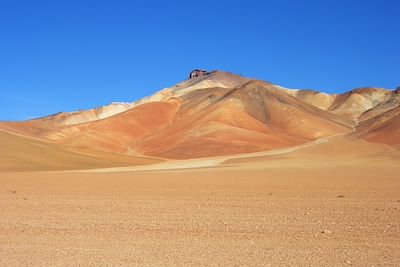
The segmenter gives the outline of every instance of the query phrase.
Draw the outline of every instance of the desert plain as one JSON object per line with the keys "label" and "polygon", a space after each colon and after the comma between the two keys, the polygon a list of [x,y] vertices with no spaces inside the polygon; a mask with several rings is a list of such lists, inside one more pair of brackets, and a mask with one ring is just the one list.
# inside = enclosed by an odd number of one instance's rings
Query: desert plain
{"label": "desert plain", "polygon": [[[147,165],[143,167],[121,167],[68,171],[18,171],[0,173],[0,266],[6,266],[78,266],[105,266],[126,265],[149,266],[348,266],[398,266],[400,257],[400,153],[375,145],[362,152],[360,148],[344,159],[336,155],[349,144],[339,139],[332,144],[318,144],[289,151],[249,154],[244,157],[231,156],[191,160],[191,164],[176,162]],[[326,151],[335,150],[327,156]]]}

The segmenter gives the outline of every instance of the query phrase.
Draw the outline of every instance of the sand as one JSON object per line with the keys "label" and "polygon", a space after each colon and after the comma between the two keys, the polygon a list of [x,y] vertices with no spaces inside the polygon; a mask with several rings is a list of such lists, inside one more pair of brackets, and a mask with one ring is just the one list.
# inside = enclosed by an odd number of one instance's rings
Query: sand
{"label": "sand", "polygon": [[88,169],[115,166],[125,166],[142,165],[162,162],[162,160],[154,158],[139,156],[132,156],[130,157],[122,155],[92,151],[84,149],[73,148],[24,136],[13,134],[0,130],[0,171],[30,171],[47,170]]}
{"label": "sand", "polygon": [[0,266],[113,266],[118,265],[141,266],[369,266],[400,266],[400,171],[398,150],[384,153],[377,148],[375,155],[338,159],[334,156],[316,159],[309,153],[279,154],[267,156],[243,157],[237,162],[231,158],[225,163],[218,161],[189,168],[159,168],[144,170],[105,171],[29,172],[0,172]]}

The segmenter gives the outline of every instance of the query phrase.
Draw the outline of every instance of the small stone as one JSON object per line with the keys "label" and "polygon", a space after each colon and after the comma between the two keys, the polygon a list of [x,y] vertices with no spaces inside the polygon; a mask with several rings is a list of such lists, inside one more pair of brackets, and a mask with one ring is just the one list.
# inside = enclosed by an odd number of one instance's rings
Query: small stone
{"label": "small stone", "polygon": [[352,264],[352,262],[348,260],[346,260],[347,265],[348,264]]}
{"label": "small stone", "polygon": [[13,190],[9,192],[15,194],[17,191],[16,190]]}
{"label": "small stone", "polygon": [[326,234],[330,234],[333,232],[329,230],[323,230],[322,233]]}
{"label": "small stone", "polygon": [[336,197],[340,198],[344,198],[344,195],[339,195]]}

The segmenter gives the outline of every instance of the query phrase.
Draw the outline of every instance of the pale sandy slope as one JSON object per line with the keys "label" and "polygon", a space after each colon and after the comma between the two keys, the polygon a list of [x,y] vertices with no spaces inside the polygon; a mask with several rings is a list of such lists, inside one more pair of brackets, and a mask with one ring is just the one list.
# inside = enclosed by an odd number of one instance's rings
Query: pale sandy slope
{"label": "pale sandy slope", "polygon": [[[93,266],[282,266],[400,266],[400,178],[399,151],[388,147],[374,144],[362,144],[338,137],[331,142],[322,142],[287,153],[233,157],[220,165],[198,168],[168,170],[161,168],[149,170],[98,172],[36,172],[0,173],[0,266],[68,266],[72,265]],[[344,150],[348,150],[347,157],[338,157]]]}
{"label": "pale sandy slope", "polygon": [[52,143],[13,134],[5,132],[0,130],[0,171],[18,171],[41,170],[55,170],[78,169],[85,169],[105,167],[116,166],[122,166],[143,165],[160,162],[158,159],[142,157],[130,157],[107,153],[96,152],[68,147],[63,146]]}

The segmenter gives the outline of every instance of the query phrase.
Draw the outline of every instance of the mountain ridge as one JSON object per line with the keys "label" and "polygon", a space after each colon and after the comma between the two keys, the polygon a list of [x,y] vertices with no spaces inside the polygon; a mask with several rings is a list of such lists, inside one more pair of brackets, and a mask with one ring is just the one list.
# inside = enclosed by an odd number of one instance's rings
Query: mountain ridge
{"label": "mountain ridge", "polygon": [[[163,89],[148,97],[128,103],[115,103],[93,109],[62,113],[22,122],[0,122],[0,130],[36,138],[75,148],[129,155],[180,159],[255,152],[297,145],[325,137],[341,134],[347,135],[351,138],[359,138],[374,142],[386,143],[383,139],[370,136],[381,136],[377,131],[382,131],[384,136],[396,120],[383,115],[400,106],[399,95],[387,89],[366,87],[353,89],[341,94],[328,94],[313,90],[290,89],[268,82],[247,78],[229,72],[213,71],[200,73],[173,86]],[[383,128],[367,122],[372,120],[376,117],[390,125]],[[400,143],[399,139],[396,135],[391,137],[390,145],[396,145]]]}

